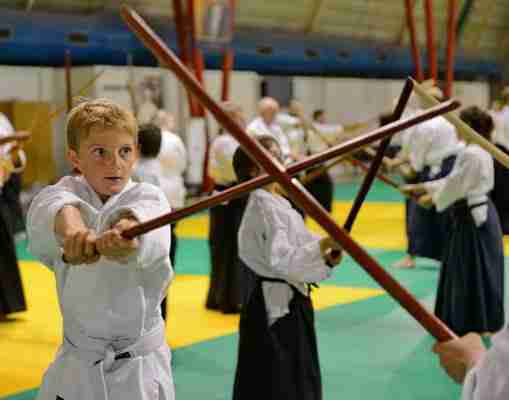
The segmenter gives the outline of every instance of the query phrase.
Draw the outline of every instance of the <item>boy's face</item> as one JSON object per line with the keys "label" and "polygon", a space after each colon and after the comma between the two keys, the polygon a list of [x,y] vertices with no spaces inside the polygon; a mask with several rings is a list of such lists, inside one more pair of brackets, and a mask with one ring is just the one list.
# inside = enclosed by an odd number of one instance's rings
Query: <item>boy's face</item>
{"label": "boy's face", "polygon": [[138,152],[134,137],[125,131],[113,128],[109,129],[92,128],[88,136],[80,141],[79,149],[77,152],[70,149],[68,152],[68,157],[74,168],[78,169],[104,202],[109,197],[122,191],[131,176],[136,162],[138,158]]}

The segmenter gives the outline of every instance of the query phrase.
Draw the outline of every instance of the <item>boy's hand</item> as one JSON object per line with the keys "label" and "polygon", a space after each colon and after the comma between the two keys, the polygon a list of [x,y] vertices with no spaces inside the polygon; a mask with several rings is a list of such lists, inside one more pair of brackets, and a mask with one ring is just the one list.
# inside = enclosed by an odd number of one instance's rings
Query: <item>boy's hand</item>
{"label": "boy's hand", "polygon": [[433,347],[432,351],[439,356],[441,366],[452,379],[457,383],[462,384],[468,371],[482,358],[486,351],[480,336],[475,333],[469,333],[461,338],[443,343],[436,343]]}
{"label": "boy's hand", "polygon": [[71,265],[92,264],[99,260],[100,256],[96,251],[96,236],[94,232],[86,228],[84,229],[79,229],[73,232],[68,232],[63,239],[63,248],[64,252],[63,257],[63,261]]}
{"label": "boy's hand", "polygon": [[328,264],[333,265],[337,265],[341,262],[342,256],[342,249],[340,245],[336,243],[336,241],[330,237],[325,237],[320,240],[320,251],[323,258]]}
{"label": "boy's hand", "polygon": [[139,243],[137,239],[126,239],[122,237],[121,232],[130,228],[138,224],[138,221],[130,218],[125,218],[120,220],[109,230],[104,232],[97,240],[97,248],[100,254],[104,255],[107,258],[119,262],[125,262],[127,258],[137,250]]}
{"label": "boy's hand", "polygon": [[69,264],[75,265],[86,264],[91,264],[97,262],[100,256],[96,252],[96,234],[86,226],[81,216],[79,208],[71,205],[66,205],[56,214],[54,231],[56,236],[61,239],[63,246],[63,261]]}

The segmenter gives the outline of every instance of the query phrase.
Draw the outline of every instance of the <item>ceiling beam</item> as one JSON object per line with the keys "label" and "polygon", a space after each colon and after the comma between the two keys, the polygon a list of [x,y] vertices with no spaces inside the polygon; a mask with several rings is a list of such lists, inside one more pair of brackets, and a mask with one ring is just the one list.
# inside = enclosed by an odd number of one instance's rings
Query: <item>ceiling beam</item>
{"label": "ceiling beam", "polygon": [[311,14],[309,19],[306,24],[304,31],[307,35],[308,34],[312,33],[315,29],[316,22],[318,21],[320,13],[326,0],[315,0],[313,5]]}

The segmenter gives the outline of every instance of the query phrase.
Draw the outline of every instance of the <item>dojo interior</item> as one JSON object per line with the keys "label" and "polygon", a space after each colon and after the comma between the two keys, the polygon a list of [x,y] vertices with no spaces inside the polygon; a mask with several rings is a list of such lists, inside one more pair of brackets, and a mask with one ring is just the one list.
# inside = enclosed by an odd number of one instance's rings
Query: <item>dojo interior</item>
{"label": "dojo interior", "polygon": [[[217,102],[225,97],[224,74],[230,76],[226,96],[242,106],[247,122],[256,117],[258,100],[266,95],[276,98],[284,108],[292,98],[301,101],[307,116],[317,109],[324,109],[329,122],[345,125],[363,123],[363,133],[376,128],[378,116],[391,111],[407,77],[416,77],[415,49],[419,51],[419,61],[424,80],[431,77],[429,55],[433,51],[437,60],[437,79],[443,89],[450,84],[451,97],[460,101],[462,107],[473,105],[489,110],[509,80],[509,5],[503,0],[432,0],[432,23],[427,25],[426,1],[375,0],[349,1],[321,0],[233,0],[232,38],[226,42],[202,43],[199,36],[187,43],[201,50],[202,84]],[[107,98],[132,109],[134,96],[140,104],[145,102],[143,89],[133,95],[129,89],[154,86],[160,107],[174,115],[176,133],[184,140],[188,154],[188,167],[184,176],[188,193],[186,204],[191,204],[211,192],[204,188],[205,137],[190,126],[193,116],[187,91],[172,72],[162,67],[120,18],[120,2],[91,0],[6,0],[0,2],[0,111],[8,117],[16,131],[27,130],[33,133],[24,146],[28,162],[22,176],[21,202],[25,213],[35,193],[71,171],[65,156],[65,117],[70,98]],[[460,399],[461,387],[448,379],[431,350],[435,340],[350,257],[346,257],[330,278],[312,293],[316,315],[316,328],[325,399]],[[172,351],[176,399],[186,400],[231,398],[237,353],[239,316],[205,309],[210,269],[208,210],[204,210],[178,222],[176,230],[179,241],[175,264],[176,276],[168,291],[169,306],[166,336]],[[53,274],[28,251],[26,234],[16,234],[17,255],[28,311],[10,314],[0,321],[0,400],[34,400],[44,372],[62,341],[62,326]],[[371,187],[352,232],[352,237],[428,309],[432,312],[441,265],[433,260],[418,258],[416,269],[397,269],[390,266],[406,254],[405,199],[400,192],[377,179]],[[178,29],[199,24],[175,14],[175,0],[128,0],[121,2],[137,10],[177,55],[182,48]],[[334,182],[333,220],[343,225],[365,175],[360,169],[345,163],[329,170]],[[220,127],[212,115],[206,112],[207,128],[212,141]],[[200,10],[199,1],[184,3],[184,12]],[[306,223],[314,233],[325,233],[310,217]],[[415,26],[416,46],[412,46],[409,15]],[[434,37],[433,47],[426,39],[431,24]],[[230,52],[231,63],[224,62],[225,48]],[[449,82],[445,73],[451,70],[455,76]],[[509,250],[509,240],[505,237],[505,255]],[[455,44],[450,49],[451,34]]]}

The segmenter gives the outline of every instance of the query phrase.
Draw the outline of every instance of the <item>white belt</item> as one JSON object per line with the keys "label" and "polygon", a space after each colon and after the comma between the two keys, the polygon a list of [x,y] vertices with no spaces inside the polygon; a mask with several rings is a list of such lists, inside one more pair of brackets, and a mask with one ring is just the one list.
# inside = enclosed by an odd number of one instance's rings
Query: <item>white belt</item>
{"label": "white belt", "polygon": [[[120,349],[112,343],[105,344],[103,340],[94,339],[79,333],[69,334],[69,329],[66,329],[64,336],[64,346],[74,351],[78,357],[89,365],[90,380],[94,393],[93,400],[108,400],[108,391],[106,386],[105,375],[112,367],[115,361],[122,359],[132,359],[145,356],[160,348],[165,342],[165,326],[162,321],[159,325],[150,332],[141,337],[135,342],[125,347]],[[98,345],[102,342],[102,349],[98,349]]]}

